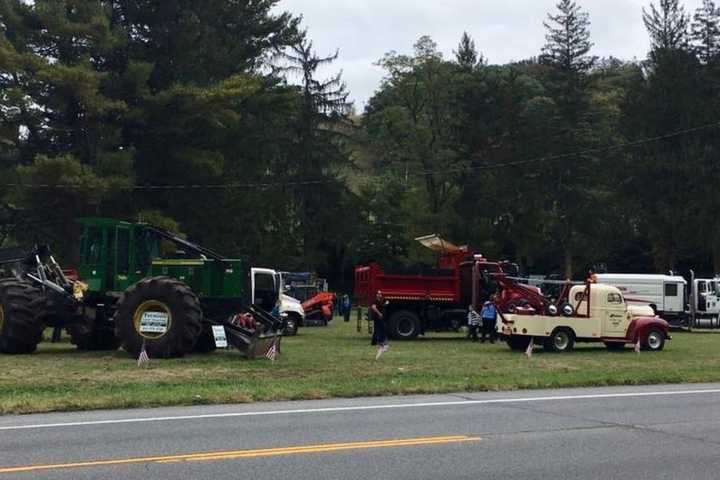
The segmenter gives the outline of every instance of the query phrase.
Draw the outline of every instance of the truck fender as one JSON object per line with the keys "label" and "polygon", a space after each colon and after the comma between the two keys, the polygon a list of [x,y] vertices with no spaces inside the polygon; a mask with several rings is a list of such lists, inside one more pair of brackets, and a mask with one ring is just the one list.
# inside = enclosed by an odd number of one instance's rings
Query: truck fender
{"label": "truck fender", "polygon": [[626,334],[626,340],[630,343],[636,343],[644,340],[648,333],[652,328],[656,328],[663,332],[666,338],[669,338],[668,332],[669,330],[669,326],[668,322],[661,318],[657,317],[636,317],[631,321]]}

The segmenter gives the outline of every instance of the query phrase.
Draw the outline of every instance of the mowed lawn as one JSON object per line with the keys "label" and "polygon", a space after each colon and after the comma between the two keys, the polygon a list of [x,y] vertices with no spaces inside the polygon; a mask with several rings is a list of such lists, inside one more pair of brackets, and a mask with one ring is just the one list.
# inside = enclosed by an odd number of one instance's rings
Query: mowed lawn
{"label": "mowed lawn", "polygon": [[663,352],[636,354],[630,346],[624,352],[608,352],[600,345],[579,345],[575,352],[561,355],[544,353],[538,348],[530,360],[521,353],[511,352],[504,343],[489,344],[471,343],[461,334],[437,334],[412,342],[393,342],[390,351],[377,362],[366,332],[357,333],[355,321],[344,323],[336,318],[328,328],[303,328],[297,337],[283,339],[282,356],[274,364],[265,359],[248,361],[232,350],[171,360],[152,360],[148,368],[138,368],[136,360],[123,351],[104,353],[81,353],[68,343],[42,343],[35,354],[27,356],[0,356],[0,414],[109,408],[249,402],[264,400],[314,399],[340,397],[526,389],[557,387],[720,381],[720,334],[676,333]]}

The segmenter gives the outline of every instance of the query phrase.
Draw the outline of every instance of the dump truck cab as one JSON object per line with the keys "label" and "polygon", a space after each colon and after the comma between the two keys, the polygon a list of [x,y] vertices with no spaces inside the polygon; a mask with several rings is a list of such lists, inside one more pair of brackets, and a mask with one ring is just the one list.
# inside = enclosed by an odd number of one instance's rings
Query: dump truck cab
{"label": "dump truck cab", "polygon": [[629,306],[621,291],[615,286],[588,283],[584,285],[576,285],[569,289],[569,293],[557,315],[538,314],[532,307],[521,308],[514,314],[502,314],[498,329],[498,333],[507,340],[510,347],[514,349],[525,349],[532,341],[537,344],[541,344],[549,351],[561,352],[571,350],[576,342],[604,342],[609,349],[620,348],[626,344],[640,342],[643,347],[649,350],[661,350],[666,340],[670,338],[668,334],[668,322],[654,315],[649,307]]}

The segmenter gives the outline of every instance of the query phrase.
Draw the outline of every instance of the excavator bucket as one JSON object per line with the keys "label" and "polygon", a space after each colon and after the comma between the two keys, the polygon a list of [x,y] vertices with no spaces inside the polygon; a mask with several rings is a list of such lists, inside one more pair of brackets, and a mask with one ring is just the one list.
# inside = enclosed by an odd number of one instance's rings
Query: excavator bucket
{"label": "excavator bucket", "polygon": [[228,343],[240,351],[242,355],[251,360],[264,357],[272,347],[279,353],[282,338],[281,333],[284,327],[284,322],[276,318],[269,313],[253,305],[240,314],[234,316],[223,322]]}
{"label": "excavator bucket", "polygon": [[226,332],[228,343],[240,351],[243,356],[250,360],[264,357],[274,344],[279,353],[282,336],[279,333],[263,334],[244,332],[238,329],[234,329],[226,327]]}

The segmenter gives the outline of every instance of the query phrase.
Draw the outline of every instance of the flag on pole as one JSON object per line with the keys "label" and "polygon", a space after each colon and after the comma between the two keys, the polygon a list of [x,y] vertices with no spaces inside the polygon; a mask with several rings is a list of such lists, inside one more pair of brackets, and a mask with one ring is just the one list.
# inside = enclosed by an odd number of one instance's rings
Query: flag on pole
{"label": "flag on pole", "polygon": [[143,342],[137,363],[138,367],[143,367],[148,364],[149,364],[150,360],[150,359],[147,353],[146,348],[145,342],[143,340]]}
{"label": "flag on pole", "polygon": [[526,350],[525,355],[528,357],[526,358],[531,358],[532,356],[533,351],[534,347],[534,339],[535,338],[531,337],[529,344]]}
{"label": "flag on pole", "polygon": [[635,353],[637,353],[639,354],[641,350],[641,343],[639,337],[635,345],[634,349]]}
{"label": "flag on pole", "polygon": [[279,354],[278,343],[278,338],[280,338],[276,336],[275,341],[274,339],[273,343],[264,356],[273,362],[276,361],[277,358]]}

